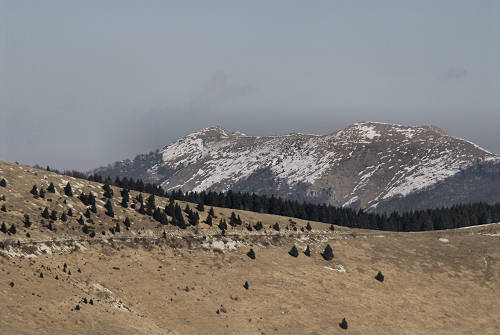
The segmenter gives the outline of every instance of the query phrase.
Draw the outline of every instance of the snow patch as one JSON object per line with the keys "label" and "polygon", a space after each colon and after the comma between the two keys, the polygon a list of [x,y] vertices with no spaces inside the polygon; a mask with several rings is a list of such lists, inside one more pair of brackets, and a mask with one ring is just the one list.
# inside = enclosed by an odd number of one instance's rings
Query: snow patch
{"label": "snow patch", "polygon": [[242,245],[240,242],[229,240],[230,241],[214,240],[212,241],[204,242],[202,245],[203,248],[207,249],[228,250],[228,251],[235,250],[240,246]]}
{"label": "snow patch", "polygon": [[45,244],[40,244],[42,245],[38,246],[38,250],[43,253],[46,253],[50,255],[52,254],[52,249],[50,247]]}
{"label": "snow patch", "polygon": [[346,271],[345,267],[343,265],[339,264],[338,265],[337,263],[336,268],[333,268],[329,266],[324,266],[324,268],[332,271],[336,271],[341,273],[345,273]]}

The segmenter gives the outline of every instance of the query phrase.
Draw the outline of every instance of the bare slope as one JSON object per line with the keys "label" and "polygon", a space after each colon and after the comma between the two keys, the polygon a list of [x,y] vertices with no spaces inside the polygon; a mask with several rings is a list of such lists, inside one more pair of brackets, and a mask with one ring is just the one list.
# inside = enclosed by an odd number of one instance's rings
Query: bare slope
{"label": "bare slope", "polygon": [[435,126],[412,127],[372,122],[362,122],[354,124],[343,130],[328,135],[292,134],[280,136],[255,137],[239,133],[232,133],[220,127],[211,127],[189,135],[154,153],[138,156],[132,161],[128,160],[91,171],[100,175],[141,178],[146,181],[160,184],[167,190],[201,191],[205,190],[222,191],[229,190],[280,196],[293,199],[327,203],[340,206],[349,206],[375,209],[380,202],[388,199],[404,197],[411,193],[431,186],[475,163],[496,156],[470,142],[450,136]]}
{"label": "bare slope", "polygon": [[500,201],[500,159],[492,159],[481,162],[479,162],[463,170],[456,174],[425,188],[412,193],[405,197],[392,197],[380,202],[376,211],[388,213],[395,211],[403,212],[427,209],[431,203],[434,208],[448,207],[459,204],[466,204],[476,202],[483,202],[492,204]]}
{"label": "bare slope", "polygon": [[[312,222],[312,231],[301,230],[307,223],[296,219],[297,231],[284,229],[290,222],[288,218],[237,211],[245,223],[263,222],[265,230],[248,232],[244,227],[229,228],[225,237],[220,235],[220,229],[203,224],[183,230],[170,226],[161,226],[147,216],[119,207],[118,189],[114,188],[115,219],[121,221],[128,215],[133,221],[132,229],[113,234],[108,229],[116,224],[101,209],[92,217],[97,234],[93,239],[83,234],[75,216],[65,223],[55,221],[56,233],[41,226],[40,208],[67,209],[70,204],[76,212],[83,212],[84,207],[78,199],[61,195],[61,185],[70,180],[75,192],[92,190],[102,197],[101,185],[0,161],[0,176],[7,179],[7,188],[0,187],[0,197],[5,194],[7,212],[0,212],[0,222],[17,225],[17,234],[0,234],[0,329],[7,334],[48,334],[59,333],[98,334],[458,334],[498,334],[500,330],[498,317],[500,280],[500,225],[495,224],[451,231],[416,233],[394,233],[353,230],[338,227],[332,232],[327,225]],[[47,194],[45,199],[35,199],[29,192],[33,184],[46,185],[51,181],[56,184],[57,194]],[[333,247],[334,259],[325,261],[319,254],[328,243]],[[29,213],[34,224],[24,229],[21,224],[24,213]],[[218,218],[229,218],[230,210],[214,208]],[[292,257],[287,253],[294,244],[298,247],[299,257]],[[350,327],[346,330],[339,329],[338,324],[345,317]],[[373,279],[379,270],[386,276],[383,283]],[[245,255],[252,247],[257,258],[253,261]],[[268,227],[278,221],[282,229],[278,232]],[[312,256],[306,257],[302,252],[309,244]],[[247,291],[243,286],[246,280],[250,284]],[[157,203],[164,204],[165,199],[157,199]]]}

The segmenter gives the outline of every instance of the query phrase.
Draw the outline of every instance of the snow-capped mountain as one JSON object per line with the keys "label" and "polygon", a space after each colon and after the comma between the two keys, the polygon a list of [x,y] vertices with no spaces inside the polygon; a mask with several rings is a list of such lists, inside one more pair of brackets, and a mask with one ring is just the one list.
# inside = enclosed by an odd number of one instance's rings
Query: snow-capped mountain
{"label": "snow-capped mountain", "polygon": [[167,190],[200,191],[206,190],[223,191],[232,190],[280,196],[293,199],[327,203],[342,206],[350,206],[376,210],[378,204],[389,199],[401,198],[434,185],[481,161],[497,159],[497,156],[468,141],[451,136],[435,126],[414,127],[373,122],[360,122],[332,134],[318,135],[296,133],[279,136],[250,136],[237,132],[230,132],[220,127],[210,127],[187,136],[155,152],[138,156],[133,160],[120,161],[106,167],[99,168],[90,172],[106,176],[134,177],[159,184]]}

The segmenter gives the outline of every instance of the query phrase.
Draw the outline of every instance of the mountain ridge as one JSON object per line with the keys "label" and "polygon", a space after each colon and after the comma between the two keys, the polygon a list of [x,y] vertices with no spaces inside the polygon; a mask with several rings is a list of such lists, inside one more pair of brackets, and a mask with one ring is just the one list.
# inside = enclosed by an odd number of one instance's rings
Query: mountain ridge
{"label": "mountain ridge", "polygon": [[219,126],[211,126],[186,136],[154,152],[93,170],[88,173],[114,177],[131,177],[158,184],[168,191],[176,189],[199,192],[204,190],[225,191],[229,190],[274,195],[292,199],[375,210],[380,202],[395,197],[400,198],[423,189],[454,175],[466,168],[479,162],[499,157],[473,143],[450,135],[437,126],[407,126],[370,121],[355,123],[339,131],[323,135],[296,133],[268,136],[250,136],[240,132],[232,132]]}

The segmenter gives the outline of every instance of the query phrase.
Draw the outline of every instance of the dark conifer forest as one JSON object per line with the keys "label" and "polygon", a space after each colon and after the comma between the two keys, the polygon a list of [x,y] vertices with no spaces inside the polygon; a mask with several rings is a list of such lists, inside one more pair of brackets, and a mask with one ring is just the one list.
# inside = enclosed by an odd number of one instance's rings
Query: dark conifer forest
{"label": "dark conifer forest", "polygon": [[168,197],[177,200],[195,203],[199,206],[211,206],[279,215],[355,228],[405,232],[412,231],[422,231],[451,229],[485,224],[500,221],[500,202],[493,205],[485,203],[477,203],[457,205],[447,208],[440,208],[401,213],[379,214],[354,209],[323,204],[300,203],[296,201],[288,200],[277,197],[228,191],[224,193],[209,191],[184,193],[180,190],[166,192],[159,186],[138,180],[126,178],[121,179],[117,177],[114,181],[109,178],[103,178],[97,175],[87,176],[79,171],[65,171],[63,174],[92,181],[103,183],[162,197]]}

